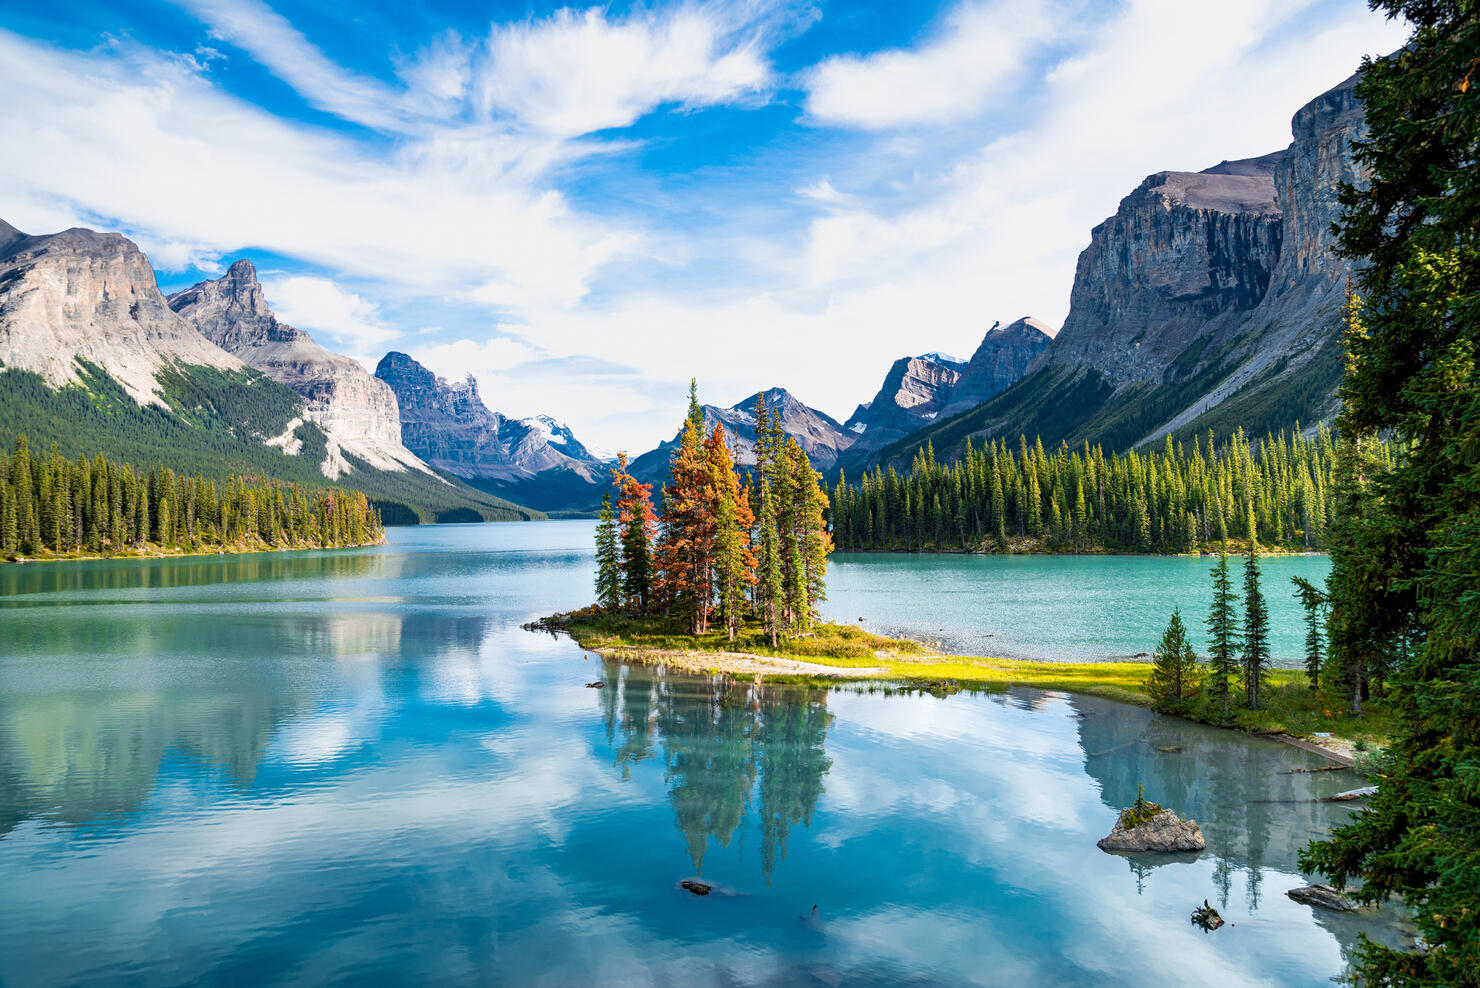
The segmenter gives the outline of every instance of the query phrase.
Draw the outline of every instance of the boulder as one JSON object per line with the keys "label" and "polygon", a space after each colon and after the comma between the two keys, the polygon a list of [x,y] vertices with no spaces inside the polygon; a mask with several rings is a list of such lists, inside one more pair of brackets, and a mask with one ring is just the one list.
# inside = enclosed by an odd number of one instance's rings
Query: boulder
{"label": "boulder", "polygon": [[1162,853],[1200,851],[1206,848],[1205,839],[1197,823],[1191,820],[1183,821],[1171,810],[1161,810],[1137,826],[1127,826],[1133,819],[1133,808],[1127,808],[1122,811],[1111,833],[1097,842],[1098,847],[1108,852],[1155,852]]}
{"label": "boulder", "polygon": [[1341,892],[1325,883],[1288,890],[1286,895],[1296,902],[1337,912],[1352,911],[1356,906]]}

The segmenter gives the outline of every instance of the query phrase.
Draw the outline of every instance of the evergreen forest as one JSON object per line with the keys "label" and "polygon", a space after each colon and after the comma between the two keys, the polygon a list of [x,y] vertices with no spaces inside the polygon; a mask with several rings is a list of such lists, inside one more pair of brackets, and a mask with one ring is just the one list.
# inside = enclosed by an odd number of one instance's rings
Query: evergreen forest
{"label": "evergreen forest", "polygon": [[11,455],[0,455],[0,556],[11,559],[59,556],[139,554],[149,552],[249,551],[271,549],[353,546],[378,543],[384,537],[380,516],[362,493],[332,487],[306,488],[269,479],[233,476],[221,483],[198,475],[192,477],[161,466],[142,472],[99,455],[67,460],[54,444],[45,454],[32,449],[25,436],[18,436]]}
{"label": "evergreen forest", "polygon": [[[1182,553],[1214,549],[1230,540],[1248,537],[1247,518],[1253,516],[1253,536],[1267,547],[1287,551],[1325,550],[1333,514],[1332,489],[1336,453],[1333,435],[1323,427],[1309,438],[1297,428],[1253,443],[1239,430],[1220,446],[1211,433],[1183,444],[1168,437],[1160,450],[1105,453],[1100,446],[1048,450],[1021,437],[1015,450],[999,439],[967,446],[960,461],[940,463],[929,445],[920,449],[908,475],[880,467],[851,484],[842,474],[831,490],[833,537],[843,550]],[[1391,449],[1374,443],[1371,454],[1390,464]]]}

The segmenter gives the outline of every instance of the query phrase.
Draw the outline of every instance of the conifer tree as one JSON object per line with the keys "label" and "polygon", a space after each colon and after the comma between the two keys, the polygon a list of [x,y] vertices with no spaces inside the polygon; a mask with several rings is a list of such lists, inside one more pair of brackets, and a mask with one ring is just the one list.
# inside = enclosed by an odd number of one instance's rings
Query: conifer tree
{"label": "conifer tree", "polygon": [[704,449],[703,413],[697,397],[696,382],[691,381],[688,413],[670,462],[669,479],[664,489],[659,536],[655,553],[656,566],[660,582],[659,602],[662,609],[681,616],[693,634],[706,631],[713,594],[712,556],[714,549],[715,489],[713,472]]}
{"label": "conifer tree", "polygon": [[626,453],[619,453],[618,466],[613,469],[614,482],[619,492],[617,507],[621,547],[624,603],[628,610],[645,615],[652,604],[653,578],[652,545],[656,530],[656,522],[651,503],[651,485],[639,482],[628,473]]}
{"label": "conifer tree", "polygon": [[1239,646],[1239,630],[1235,609],[1235,598],[1229,574],[1227,544],[1221,543],[1218,564],[1210,571],[1213,582],[1213,596],[1206,622],[1209,638],[1209,672],[1208,681],[1212,697],[1221,703],[1224,719],[1228,719],[1230,712],[1231,682],[1238,670],[1236,656]]}
{"label": "conifer tree", "polygon": [[784,593],[784,580],[778,520],[777,494],[774,482],[777,465],[774,433],[766,400],[763,394],[758,400],[755,414],[756,458],[755,476],[759,502],[757,512],[758,578],[755,586],[756,602],[773,648],[779,644],[781,610]]}
{"label": "conifer tree", "polygon": [[1305,653],[1305,666],[1310,688],[1319,689],[1324,656],[1325,624],[1322,613],[1327,599],[1326,594],[1302,577],[1294,576],[1292,582],[1296,588],[1295,596],[1300,600],[1304,612],[1306,624]]}
{"label": "conifer tree", "polygon": [[722,428],[717,424],[705,447],[716,493],[714,563],[717,602],[729,641],[733,641],[738,631],[749,589],[755,582],[756,558],[751,545],[751,531],[755,523],[747,489],[740,486]]}
{"label": "conifer tree", "polygon": [[1265,677],[1269,650],[1268,609],[1260,586],[1259,549],[1251,508],[1249,523],[1249,540],[1244,573],[1244,609],[1242,665],[1246,700],[1251,710],[1259,710],[1259,693]]}
{"label": "conifer tree", "polygon": [[621,559],[616,513],[613,507],[610,487],[603,492],[596,530],[596,586],[597,602],[605,611],[616,611],[621,605],[622,580]]}
{"label": "conifer tree", "polygon": [[1153,668],[1143,687],[1157,709],[1165,712],[1176,709],[1196,692],[1198,681],[1197,657],[1187,636],[1185,627],[1179,608],[1175,608],[1172,616],[1153,657]]}
{"label": "conifer tree", "polygon": [[1413,25],[1407,44],[1390,57],[1364,62],[1356,87],[1370,132],[1355,148],[1366,182],[1341,189],[1338,254],[1359,261],[1364,327],[1348,337],[1348,369],[1342,388],[1341,433],[1356,439],[1390,432],[1402,446],[1402,458],[1361,478],[1369,491],[1331,539],[1348,543],[1333,559],[1331,588],[1332,662],[1361,661],[1361,649],[1386,641],[1397,660],[1391,697],[1395,727],[1375,795],[1328,843],[1314,845],[1301,860],[1301,868],[1323,872],[1339,885],[1358,877],[1357,899],[1366,903],[1400,895],[1422,934],[1423,950],[1408,953],[1368,941],[1362,945],[1358,975],[1370,985],[1475,985],[1480,978],[1480,717],[1480,456],[1480,166],[1480,11],[1472,0],[1375,0],[1372,5]]}

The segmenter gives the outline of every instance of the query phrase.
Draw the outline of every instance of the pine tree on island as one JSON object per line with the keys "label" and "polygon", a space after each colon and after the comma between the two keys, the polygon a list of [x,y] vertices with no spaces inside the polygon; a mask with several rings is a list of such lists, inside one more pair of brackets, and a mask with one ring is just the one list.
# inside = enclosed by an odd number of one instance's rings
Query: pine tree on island
{"label": "pine tree on island", "polygon": [[596,560],[597,564],[596,585],[597,603],[605,610],[614,611],[620,607],[622,592],[619,537],[616,512],[613,507],[611,493],[610,489],[603,492],[596,530]]}
{"label": "pine tree on island", "polygon": [[613,471],[615,510],[607,493],[596,531],[598,604],[605,611],[623,610],[633,615],[661,615],[678,623],[688,635],[705,635],[716,614],[731,642],[738,636],[747,618],[758,621],[774,648],[783,636],[808,632],[818,618],[818,605],[825,597],[826,561],[833,544],[827,528],[828,498],[801,445],[785,434],[762,396],[755,412],[756,463],[745,482],[736,466],[722,425],[704,435],[704,414],[692,382],[688,412],[670,461],[669,476],[661,494],[661,513],[654,519],[651,508],[651,485],[641,484],[628,474],[624,454]]}

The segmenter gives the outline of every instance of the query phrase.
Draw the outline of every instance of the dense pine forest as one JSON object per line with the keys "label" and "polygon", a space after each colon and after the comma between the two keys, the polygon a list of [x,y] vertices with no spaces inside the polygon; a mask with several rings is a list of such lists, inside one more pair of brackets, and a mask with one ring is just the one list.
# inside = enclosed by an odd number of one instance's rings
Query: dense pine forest
{"label": "dense pine forest", "polygon": [[[1333,513],[1332,487],[1336,453],[1332,435],[1322,427],[1312,439],[1295,430],[1252,443],[1240,430],[1220,446],[1211,433],[1187,445],[1168,439],[1160,451],[1106,454],[1100,446],[1048,450],[1021,437],[1015,450],[1001,440],[968,447],[957,463],[938,463],[930,446],[921,448],[908,475],[880,467],[852,484],[841,474],[831,492],[833,535],[838,547],[847,550],[1096,552],[1182,553],[1210,549],[1247,536],[1247,520],[1252,513],[1257,540],[1270,549],[1293,551],[1325,549]],[[1373,453],[1390,466],[1388,447],[1377,443]]]}
{"label": "dense pine forest", "polygon": [[782,635],[806,632],[816,622],[818,605],[825,597],[826,560],[833,544],[825,523],[828,502],[818,474],[797,442],[783,432],[763,399],[756,408],[757,464],[742,479],[729,450],[722,425],[705,436],[702,409],[691,385],[689,411],[671,461],[669,479],[659,495],[660,511],[653,510],[651,485],[637,482],[627,471],[625,454],[613,471],[613,490],[604,494],[596,534],[598,606],[608,615],[661,616],[680,624],[690,634],[705,634],[713,617],[722,622],[728,638],[733,641],[745,621],[760,622],[774,647]]}
{"label": "dense pine forest", "polygon": [[0,557],[11,559],[67,555],[109,555],[227,549],[234,551],[349,546],[378,543],[384,535],[379,515],[361,492],[330,488],[306,489],[266,479],[235,476],[222,483],[157,466],[145,474],[101,456],[67,460],[54,444],[45,454],[31,449],[24,435],[17,437],[11,456],[0,455]]}

